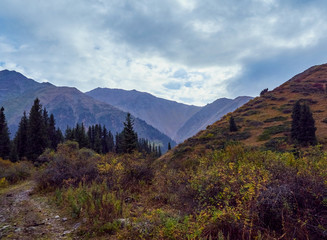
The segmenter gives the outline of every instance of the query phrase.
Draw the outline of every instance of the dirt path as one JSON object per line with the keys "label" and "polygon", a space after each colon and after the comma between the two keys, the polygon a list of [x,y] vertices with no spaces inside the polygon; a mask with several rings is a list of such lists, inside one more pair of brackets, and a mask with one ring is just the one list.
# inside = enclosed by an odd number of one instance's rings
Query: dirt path
{"label": "dirt path", "polygon": [[47,204],[47,198],[36,194],[33,194],[34,182],[30,181],[0,191],[0,239],[22,239],[26,240],[33,239],[73,239],[72,234],[80,225],[79,223],[75,223],[71,220],[59,215],[59,213],[53,208]]}

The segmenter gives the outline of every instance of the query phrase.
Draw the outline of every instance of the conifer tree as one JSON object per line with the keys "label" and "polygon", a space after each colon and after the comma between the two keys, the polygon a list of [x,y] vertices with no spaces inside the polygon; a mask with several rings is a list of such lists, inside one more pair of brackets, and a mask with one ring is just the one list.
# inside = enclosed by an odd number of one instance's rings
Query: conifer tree
{"label": "conifer tree", "polygon": [[233,116],[231,116],[229,122],[229,126],[230,132],[236,132],[238,130]]}
{"label": "conifer tree", "polygon": [[28,135],[28,119],[26,115],[26,112],[24,112],[20,122],[19,125],[14,141],[16,146],[16,149],[18,156],[19,159],[23,159],[22,158],[27,156]]}
{"label": "conifer tree", "polygon": [[303,144],[304,145],[315,145],[317,141],[316,139],[315,130],[316,132],[315,122],[312,116],[312,114],[308,105],[307,104],[303,104],[301,108],[301,116],[300,120],[301,130],[299,136],[299,142]]}
{"label": "conifer tree", "polygon": [[9,157],[10,151],[10,143],[9,130],[7,125],[6,118],[4,113],[4,109],[3,106],[0,110],[0,156],[1,158],[6,159]]}
{"label": "conifer tree", "polygon": [[292,140],[296,142],[297,141],[299,140],[301,132],[301,126],[300,122],[301,114],[301,106],[300,101],[297,101],[293,107],[292,114],[292,121],[291,132],[291,136]]}
{"label": "conifer tree", "polygon": [[47,136],[42,111],[42,107],[38,98],[36,98],[32,107],[30,111],[29,118],[28,139],[29,144],[28,153],[28,158],[33,161],[35,161],[38,156],[41,155],[47,146]]}
{"label": "conifer tree", "polygon": [[122,132],[122,138],[123,136],[122,143],[123,152],[128,153],[132,153],[137,147],[138,138],[136,133],[133,128],[134,122],[132,118],[130,113],[127,113],[126,120],[124,123],[124,128]]}
{"label": "conifer tree", "polygon": [[56,149],[57,145],[59,142],[57,138],[57,134],[55,124],[55,120],[53,114],[51,114],[49,120],[47,130],[49,143],[49,147],[52,149]]}
{"label": "conifer tree", "polygon": [[293,142],[298,143],[305,146],[310,145],[315,145],[317,142],[315,132],[316,131],[315,122],[312,116],[312,114],[308,105],[306,104],[301,105],[299,100],[294,105],[292,113],[292,120],[291,137],[293,141]]}
{"label": "conifer tree", "polygon": [[10,154],[9,158],[11,162],[17,162],[19,160],[18,156],[17,149],[15,141],[12,141]]}
{"label": "conifer tree", "polygon": [[168,151],[171,150],[171,145],[169,141],[168,144]]}

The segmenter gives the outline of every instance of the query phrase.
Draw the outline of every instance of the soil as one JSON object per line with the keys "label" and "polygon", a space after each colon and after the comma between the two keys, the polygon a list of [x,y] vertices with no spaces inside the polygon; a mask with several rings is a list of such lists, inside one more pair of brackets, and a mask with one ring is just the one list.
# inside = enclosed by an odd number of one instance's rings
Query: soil
{"label": "soil", "polygon": [[61,216],[58,210],[48,202],[48,198],[39,194],[35,194],[33,190],[36,184],[32,181],[28,181],[11,187],[0,190],[0,239],[22,239],[26,240],[33,239],[75,239],[74,234],[81,224],[69,218],[70,217]]}

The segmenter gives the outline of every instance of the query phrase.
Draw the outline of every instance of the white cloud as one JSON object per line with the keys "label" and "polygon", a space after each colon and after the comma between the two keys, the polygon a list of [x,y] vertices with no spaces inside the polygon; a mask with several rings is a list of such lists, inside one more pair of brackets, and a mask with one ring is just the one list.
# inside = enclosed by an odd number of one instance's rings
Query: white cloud
{"label": "white cloud", "polygon": [[[230,91],[229,85],[244,81],[242,87],[257,92],[261,91],[250,86],[249,81],[263,81],[246,75],[263,62],[278,57],[282,60],[285,54],[297,52],[299,56],[305,51],[323,46],[327,31],[325,11],[327,7],[324,1],[312,1],[315,3],[300,4],[296,1],[261,0],[235,1],[194,0],[190,1],[181,0],[157,1],[105,1],[101,0],[83,1],[64,0],[50,1],[41,1],[32,0],[27,3],[16,0],[2,0],[0,25],[5,26],[0,32],[0,56],[1,68],[13,68],[36,80],[53,82],[53,84],[74,86],[84,91],[100,86],[113,88],[132,89],[149,92],[161,97],[189,103],[203,105],[220,97],[236,97],[241,92]],[[185,72],[181,75],[173,75],[181,69]]]}

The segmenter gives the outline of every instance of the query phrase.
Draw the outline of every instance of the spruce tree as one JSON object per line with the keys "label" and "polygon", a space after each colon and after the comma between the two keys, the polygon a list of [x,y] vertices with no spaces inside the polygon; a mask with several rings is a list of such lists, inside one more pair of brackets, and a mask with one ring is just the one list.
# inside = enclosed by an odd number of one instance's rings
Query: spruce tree
{"label": "spruce tree", "polygon": [[9,130],[7,125],[6,118],[4,113],[4,109],[3,106],[0,110],[0,157],[4,159],[6,159],[9,157],[10,151],[10,143]]}
{"label": "spruce tree", "polygon": [[132,153],[137,147],[138,138],[136,133],[133,128],[134,122],[132,118],[130,113],[127,113],[126,120],[124,123],[124,128],[122,132],[123,138],[122,142],[123,152],[128,153]]}
{"label": "spruce tree", "polygon": [[239,129],[237,127],[234,119],[233,116],[231,116],[229,122],[229,126],[230,132],[235,132]]}
{"label": "spruce tree", "polygon": [[301,108],[301,116],[300,120],[301,130],[299,137],[299,142],[304,145],[315,145],[317,142],[315,132],[316,131],[315,122],[312,116],[312,114],[308,105],[307,104],[303,104]]}
{"label": "spruce tree", "polygon": [[26,115],[26,112],[24,112],[20,122],[19,125],[14,141],[16,146],[16,150],[18,155],[19,160],[20,159],[24,158],[22,157],[27,157],[28,136],[28,119]]}
{"label": "spruce tree", "polygon": [[306,104],[301,105],[299,100],[294,105],[292,113],[292,120],[291,137],[294,143],[296,143],[300,144],[304,146],[311,145],[315,145],[317,142],[315,132],[316,131],[315,122],[313,118],[312,114],[308,105]]}
{"label": "spruce tree", "polygon": [[168,144],[168,151],[171,150],[171,145],[169,141]]}
{"label": "spruce tree", "polygon": [[33,161],[35,161],[39,155],[40,156],[47,146],[47,137],[44,120],[42,112],[42,106],[38,98],[36,98],[32,107],[30,111],[29,118],[28,139],[29,146],[28,151],[28,158]]}
{"label": "spruce tree", "polygon": [[59,142],[57,138],[57,134],[55,124],[55,120],[53,114],[51,114],[49,120],[47,130],[49,143],[49,147],[52,149],[56,149],[57,145]]}

